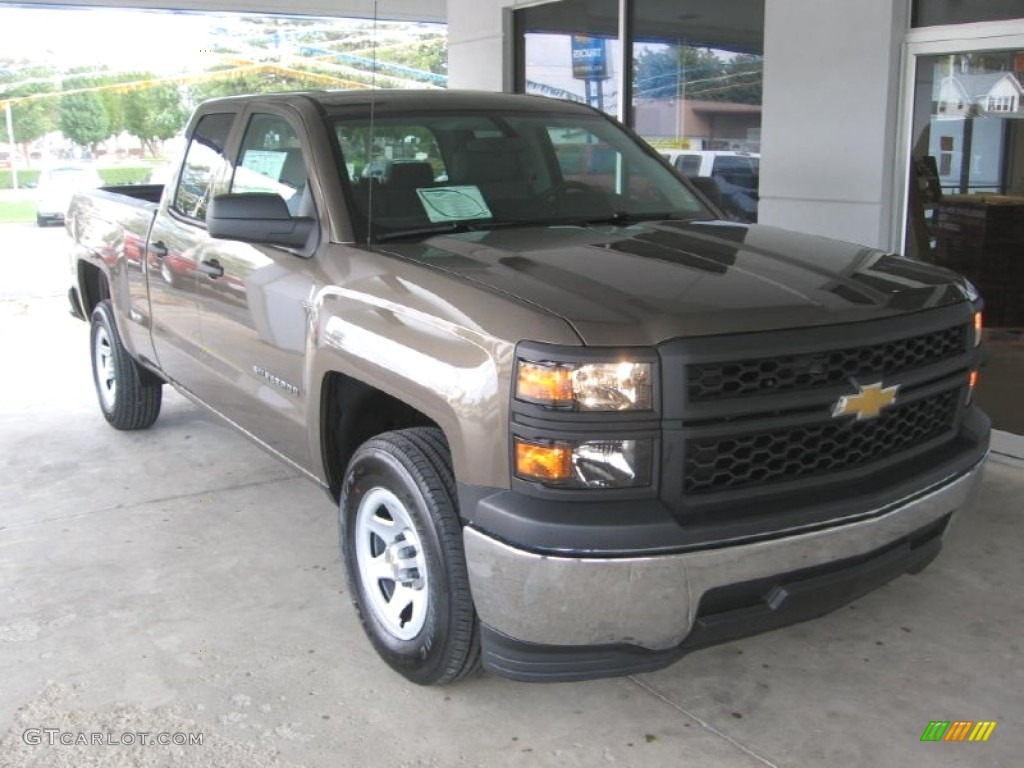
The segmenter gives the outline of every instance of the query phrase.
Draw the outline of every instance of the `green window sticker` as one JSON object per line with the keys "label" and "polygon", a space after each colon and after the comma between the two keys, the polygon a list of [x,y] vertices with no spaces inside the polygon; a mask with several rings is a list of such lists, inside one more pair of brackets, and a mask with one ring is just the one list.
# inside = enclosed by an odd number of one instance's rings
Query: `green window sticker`
{"label": "green window sticker", "polygon": [[470,185],[435,188],[422,188],[416,190],[429,220],[433,222],[459,221],[492,218],[493,214],[488,207],[478,187]]}

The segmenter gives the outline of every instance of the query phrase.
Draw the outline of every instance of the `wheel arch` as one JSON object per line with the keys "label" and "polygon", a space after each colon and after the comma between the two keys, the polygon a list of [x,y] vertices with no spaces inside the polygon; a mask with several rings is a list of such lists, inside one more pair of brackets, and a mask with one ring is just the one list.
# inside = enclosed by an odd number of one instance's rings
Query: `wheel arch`
{"label": "wheel arch", "polygon": [[89,318],[96,307],[101,301],[111,298],[110,280],[107,274],[96,265],[80,258],[77,262],[77,280],[81,305],[86,318]]}
{"label": "wheel arch", "polygon": [[[508,385],[514,352],[514,345],[496,342],[490,346],[451,336],[440,345],[436,333],[414,334],[399,347],[390,327],[358,344],[358,350],[340,350],[322,342],[312,352],[306,378],[310,408],[307,414],[311,443],[311,456],[321,464],[314,469],[336,499],[349,458],[358,446],[380,432],[419,426],[431,426],[440,429],[448,443],[455,479],[466,484],[508,487]],[[368,330],[347,325],[353,338]]]}
{"label": "wheel arch", "polygon": [[326,481],[331,495],[338,501],[346,468],[353,454],[366,441],[385,432],[422,426],[439,428],[448,437],[443,427],[425,413],[390,394],[339,371],[331,370],[325,373],[321,382],[319,417],[319,447]]}

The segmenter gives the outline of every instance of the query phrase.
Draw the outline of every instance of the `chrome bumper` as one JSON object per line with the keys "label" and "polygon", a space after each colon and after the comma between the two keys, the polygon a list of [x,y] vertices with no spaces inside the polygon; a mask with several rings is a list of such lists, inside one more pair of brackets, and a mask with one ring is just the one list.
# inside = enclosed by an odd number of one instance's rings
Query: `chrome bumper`
{"label": "chrome bumper", "polygon": [[625,644],[658,651],[679,646],[691,631],[702,596],[711,589],[787,573],[873,552],[901,539],[970,504],[979,486],[984,460],[967,472],[859,521],[783,538],[673,555],[614,559],[540,555],[513,548],[470,527],[464,528],[464,544],[472,592],[479,617],[486,626],[515,640],[549,646],[580,646]]}

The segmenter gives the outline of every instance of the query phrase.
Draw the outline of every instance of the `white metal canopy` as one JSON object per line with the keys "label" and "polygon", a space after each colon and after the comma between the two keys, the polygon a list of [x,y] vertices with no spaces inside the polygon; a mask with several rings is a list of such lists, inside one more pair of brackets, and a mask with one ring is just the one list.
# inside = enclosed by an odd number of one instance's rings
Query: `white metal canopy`
{"label": "white metal canopy", "polygon": [[446,0],[348,0],[212,0],[131,0],[64,0],[58,3],[45,0],[22,0],[14,5],[57,7],[61,5],[72,6],[103,7],[155,10],[173,10],[180,11],[257,13],[350,18],[375,18],[407,21],[446,22]]}

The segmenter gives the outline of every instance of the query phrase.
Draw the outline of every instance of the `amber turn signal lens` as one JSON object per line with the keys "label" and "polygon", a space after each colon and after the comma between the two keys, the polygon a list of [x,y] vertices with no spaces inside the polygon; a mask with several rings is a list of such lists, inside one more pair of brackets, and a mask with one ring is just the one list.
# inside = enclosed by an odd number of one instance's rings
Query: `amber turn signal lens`
{"label": "amber turn signal lens", "polygon": [[979,311],[974,314],[974,345],[977,346],[981,343],[983,327],[983,316],[981,311]]}
{"label": "amber turn signal lens", "polygon": [[519,361],[516,388],[516,397],[527,401],[551,405],[567,405],[572,404],[574,396],[571,371],[566,367]]}
{"label": "amber turn signal lens", "polygon": [[979,372],[976,370],[972,370],[969,375],[968,388],[966,402],[969,406],[973,400],[973,396],[979,377]]}
{"label": "amber turn signal lens", "polygon": [[516,474],[523,479],[545,481],[566,481],[572,478],[572,447],[565,445],[527,443],[516,438],[515,442]]}

